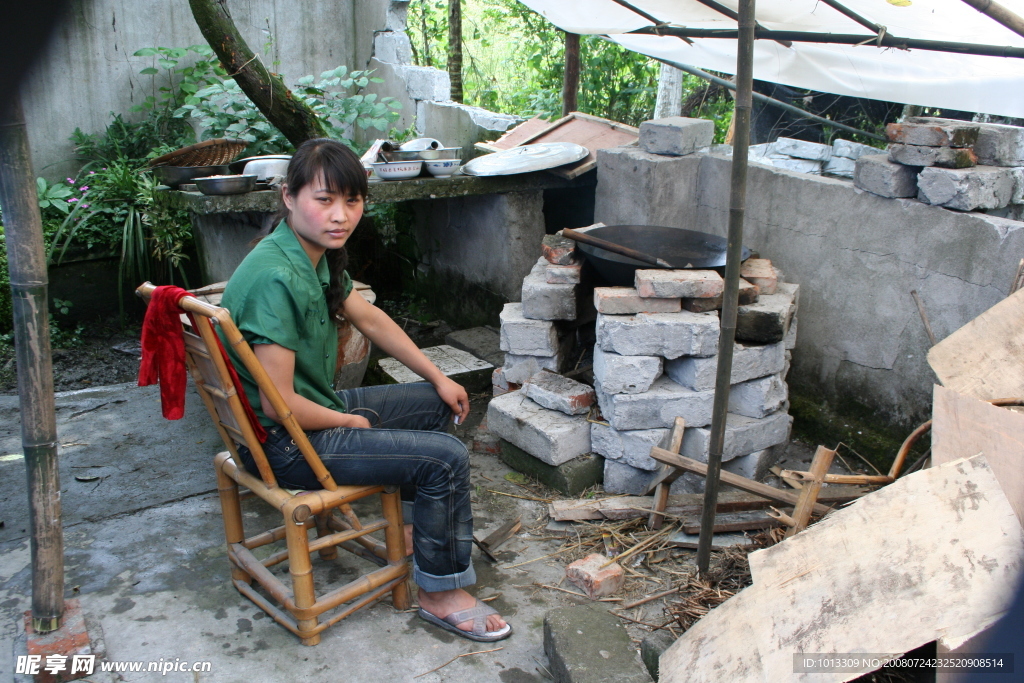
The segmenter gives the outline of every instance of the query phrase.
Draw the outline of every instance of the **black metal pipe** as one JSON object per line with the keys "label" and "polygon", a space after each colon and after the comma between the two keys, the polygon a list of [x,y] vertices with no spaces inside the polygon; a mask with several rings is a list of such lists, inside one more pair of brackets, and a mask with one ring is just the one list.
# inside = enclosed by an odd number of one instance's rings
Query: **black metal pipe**
{"label": "black metal pipe", "polygon": [[745,207],[749,141],[752,110],[753,52],[755,24],[754,18],[755,0],[740,0],[734,121],[734,130],[726,269],[716,381],[707,472],[697,556],[697,567],[700,575],[706,575],[709,567],[727,415],[736,327]]}
{"label": "black metal pipe", "polygon": [[[888,142],[887,137],[865,131],[813,114],[793,105],[775,99],[757,92],[752,92],[753,99],[790,112],[802,117],[843,130],[883,142]],[[658,61],[703,79],[734,91],[736,90],[736,84],[730,81],[715,76],[698,68],[672,61],[659,59]]]}
{"label": "black metal pipe", "polygon": [[48,282],[40,214],[24,116],[19,97],[15,92],[0,109],[0,204],[3,210],[12,297],[23,449],[27,471],[32,573],[32,624],[37,632],[50,632],[60,627],[64,609],[64,563],[52,364],[48,318]]}
{"label": "black metal pipe", "polygon": [[[983,45],[943,41],[902,38],[885,33],[879,42],[877,36],[858,34],[841,34],[755,29],[755,39],[828,44],[869,45],[886,48],[909,49],[917,49],[962,54],[1016,58],[1024,58],[1024,48],[1007,46]],[[702,29],[666,26],[645,27],[623,34],[667,35],[686,39],[701,38],[724,39],[737,39],[739,31],[732,29]]]}

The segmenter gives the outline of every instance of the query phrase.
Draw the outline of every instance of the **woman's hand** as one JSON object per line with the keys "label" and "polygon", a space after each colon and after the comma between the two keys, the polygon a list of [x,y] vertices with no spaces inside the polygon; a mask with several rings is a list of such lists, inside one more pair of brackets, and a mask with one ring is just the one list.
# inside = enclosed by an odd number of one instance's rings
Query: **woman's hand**
{"label": "woman's hand", "polygon": [[351,428],[370,428],[371,425],[368,419],[360,415],[345,413],[340,416],[339,421],[342,423],[337,426]]}
{"label": "woman's hand", "polygon": [[468,415],[469,411],[469,402],[468,395],[465,389],[460,385],[446,376],[442,376],[442,378],[437,380],[434,384],[435,389],[440,397],[451,409],[456,420],[457,424],[463,422]]}

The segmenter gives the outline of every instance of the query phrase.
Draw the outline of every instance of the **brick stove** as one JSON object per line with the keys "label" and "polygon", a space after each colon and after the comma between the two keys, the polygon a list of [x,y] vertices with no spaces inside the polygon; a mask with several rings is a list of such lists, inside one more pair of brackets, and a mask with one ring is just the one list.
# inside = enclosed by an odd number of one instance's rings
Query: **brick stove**
{"label": "brick stove", "polygon": [[[572,241],[553,234],[544,238],[543,254],[522,284],[522,302],[506,304],[501,314],[501,349],[506,353],[504,365],[493,373],[493,397],[487,415],[489,431],[554,468],[594,453],[604,458],[604,490],[614,493],[643,494],[659,464],[649,456],[651,446],[666,444],[673,420],[679,415],[687,422],[682,454],[704,462],[708,457],[724,280],[713,270],[637,270],[634,287],[595,287],[581,280],[581,266]],[[753,478],[762,478],[788,442],[792,423],[785,380],[795,342],[799,285],[785,283],[781,272],[764,258],[744,262],[723,460],[724,469]],[[593,386],[554,374],[572,371],[581,358],[592,357]],[[702,491],[704,479],[688,473],[675,481],[671,493]],[[579,339],[593,340],[592,345],[579,349]]]}

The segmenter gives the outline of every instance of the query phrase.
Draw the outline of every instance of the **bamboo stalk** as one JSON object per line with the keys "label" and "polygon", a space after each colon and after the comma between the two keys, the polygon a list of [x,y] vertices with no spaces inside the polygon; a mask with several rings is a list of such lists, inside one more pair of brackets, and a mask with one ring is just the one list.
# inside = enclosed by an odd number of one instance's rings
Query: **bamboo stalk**
{"label": "bamboo stalk", "polygon": [[[887,475],[875,475],[853,474],[849,475],[831,474],[826,473],[822,479],[823,483],[833,484],[854,485],[884,485],[894,482],[893,478]],[[808,471],[790,470],[781,470],[780,476],[784,478],[790,478],[799,482],[809,482],[814,480],[814,474]]]}
{"label": "bamboo stalk", "polygon": [[794,524],[786,530],[786,539],[804,530],[808,524],[818,493],[836,452],[819,445],[812,461],[810,469],[810,479],[806,481],[793,514]]}
{"label": "bamboo stalk", "polygon": [[627,604],[621,605],[618,609],[630,609],[678,592],[681,588],[677,587],[654,594]]}
{"label": "bamboo stalk", "polygon": [[1024,20],[1018,15],[993,0],[964,0],[962,1],[1011,30],[1019,35],[1024,36]]}

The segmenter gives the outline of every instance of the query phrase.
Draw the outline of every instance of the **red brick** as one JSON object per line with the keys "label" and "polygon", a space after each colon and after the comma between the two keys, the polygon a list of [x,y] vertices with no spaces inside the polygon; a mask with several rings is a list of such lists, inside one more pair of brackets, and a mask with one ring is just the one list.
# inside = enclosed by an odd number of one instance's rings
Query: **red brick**
{"label": "red brick", "polygon": [[542,253],[544,258],[550,263],[554,265],[567,265],[571,263],[575,253],[576,243],[572,240],[563,237],[559,234],[554,235],[547,235],[543,238],[542,245]]}
{"label": "red brick", "polygon": [[[688,311],[701,313],[721,309],[723,304],[724,292],[723,295],[710,299],[687,298],[682,300],[682,308]],[[759,288],[742,278],[739,282],[739,305],[746,305],[758,302]]]}
{"label": "red brick", "polygon": [[742,264],[740,273],[741,277],[750,283],[757,285],[760,294],[768,295],[775,294],[778,282],[778,278],[770,260],[766,259],[749,259]]}
{"label": "red brick", "polygon": [[722,295],[724,288],[724,279],[714,270],[636,270],[635,275],[635,284],[640,297],[673,298],[712,298]]}
{"label": "red brick", "polygon": [[[27,635],[27,653],[31,656],[41,656],[41,665],[38,673],[33,676],[36,683],[56,683],[78,679],[90,674],[86,671],[81,671],[71,674],[73,655],[92,655],[92,647],[78,599],[66,599],[64,605],[64,612],[61,627],[55,631],[44,634],[36,633],[32,627],[31,611],[25,612],[25,627]],[[65,657],[63,671],[52,673],[46,671],[47,657],[52,655]]]}
{"label": "red brick", "polygon": [[618,315],[630,315],[640,313],[675,313],[681,310],[680,300],[676,298],[642,298],[634,287],[597,287],[594,291],[594,301],[595,307],[599,313]]}
{"label": "red brick", "polygon": [[617,563],[612,563],[602,568],[609,560],[602,555],[595,553],[567,565],[566,576],[570,582],[582,589],[592,599],[596,599],[614,594],[623,587],[625,580],[625,574],[623,568]]}

